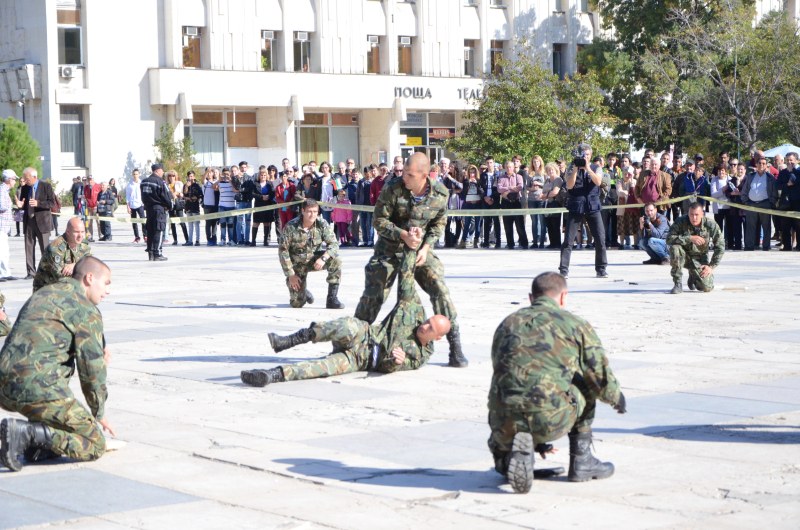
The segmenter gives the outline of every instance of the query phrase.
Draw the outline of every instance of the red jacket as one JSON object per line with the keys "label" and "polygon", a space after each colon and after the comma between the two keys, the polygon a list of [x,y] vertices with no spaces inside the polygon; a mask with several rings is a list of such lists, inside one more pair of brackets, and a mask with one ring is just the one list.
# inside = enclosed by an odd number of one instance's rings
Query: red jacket
{"label": "red jacket", "polygon": [[386,181],[386,178],[380,178],[380,176],[373,180],[370,186],[370,201],[371,205],[375,205],[382,189]]}
{"label": "red jacket", "polygon": [[87,208],[97,208],[97,201],[102,188],[100,184],[95,184],[91,186],[87,184],[84,188],[83,192]]}

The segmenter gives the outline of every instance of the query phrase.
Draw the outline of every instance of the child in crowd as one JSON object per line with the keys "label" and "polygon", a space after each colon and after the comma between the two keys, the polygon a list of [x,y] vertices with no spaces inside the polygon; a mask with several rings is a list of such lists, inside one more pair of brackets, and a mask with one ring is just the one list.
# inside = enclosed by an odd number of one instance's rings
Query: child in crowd
{"label": "child in crowd", "polygon": [[[340,246],[350,246],[352,237],[349,231],[349,226],[352,220],[353,214],[352,210],[341,208],[334,208],[332,214],[332,219],[335,224],[337,233],[340,241]],[[336,203],[350,205],[351,203],[348,198],[346,189],[342,189],[338,191]]]}

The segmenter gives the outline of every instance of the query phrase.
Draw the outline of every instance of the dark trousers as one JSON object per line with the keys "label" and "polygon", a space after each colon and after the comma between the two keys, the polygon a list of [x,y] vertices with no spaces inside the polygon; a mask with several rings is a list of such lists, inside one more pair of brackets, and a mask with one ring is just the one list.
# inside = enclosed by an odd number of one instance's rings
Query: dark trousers
{"label": "dark trousers", "polygon": [[[183,234],[185,242],[189,241],[188,233],[186,223],[181,222],[180,224]],[[178,241],[177,231],[176,227],[176,223],[171,223],[171,230],[174,243]],[[184,210],[172,210],[169,214],[173,217],[185,217]]]}
{"label": "dark trousers", "polygon": [[[726,247],[733,250],[742,250],[742,240],[743,218],[741,215],[741,210],[737,208],[728,208],[727,213],[726,226],[728,230],[726,238]],[[729,242],[727,238],[730,237]]]}
{"label": "dark trousers", "polygon": [[27,274],[32,276],[36,274],[36,244],[37,242],[42,256],[43,256],[45,247],[49,242],[49,233],[44,234],[40,232],[38,227],[33,219],[23,221],[23,225],[25,249]]}
{"label": "dark trousers", "polygon": [[167,212],[162,209],[151,208],[147,210],[145,229],[147,237],[147,251],[159,256],[161,253],[164,233],[166,226]]}
{"label": "dark trousers", "polygon": [[[207,242],[212,243],[210,242],[216,243],[217,238],[216,235],[217,219],[206,220],[205,226],[205,230],[206,238]],[[216,213],[218,211],[216,205],[212,206],[211,205],[203,207],[205,215],[206,214]]]}
{"label": "dark trousers", "polygon": [[[490,233],[493,227],[496,237],[496,242],[495,247],[499,248],[501,243],[500,240],[501,236],[500,227],[500,221],[498,216],[488,216],[483,218],[483,246],[489,246],[489,239]],[[487,206],[487,208],[492,208],[495,206]]]}
{"label": "dark trousers", "polygon": [[[558,248],[562,245],[561,220],[562,216],[561,213],[545,214],[545,220],[547,227],[549,242],[549,248]],[[555,204],[549,204],[547,208],[559,208],[559,206]]]}
{"label": "dark trousers", "polygon": [[601,215],[606,236],[605,240],[607,248],[616,242],[616,227],[617,219],[616,210],[609,209],[605,210],[601,210]]}
{"label": "dark trousers", "polygon": [[[145,207],[141,206],[137,208],[131,208],[130,210],[131,219],[140,218],[144,218],[145,216],[144,212],[144,208]],[[134,235],[136,239],[140,239],[139,230],[139,223],[132,222]]]}
{"label": "dark trousers", "polygon": [[718,213],[714,214],[714,219],[717,224],[720,228],[724,236],[726,244],[726,249],[732,248],[729,244],[730,239],[729,235],[731,226],[727,223],[728,213],[728,208],[724,209],[720,209]]}
{"label": "dark trousers", "polygon": [[[112,240],[111,222],[107,221],[100,220],[99,222],[100,234],[103,239],[107,241]],[[113,213],[104,213],[97,214],[102,218],[109,218],[113,217]]]}
{"label": "dark trousers", "polygon": [[569,269],[573,241],[576,237],[584,221],[588,224],[589,229],[594,239],[595,249],[595,269],[598,273],[606,270],[607,262],[604,228],[600,211],[585,214],[569,213],[567,217],[566,238],[563,242],[561,248],[561,256],[559,270],[562,274],[566,274]]}
{"label": "dark trousers", "polygon": [[[792,231],[794,231],[795,235],[800,235],[800,219],[791,218],[789,217],[777,217],[779,224],[782,244],[784,250],[791,249],[792,247]],[[794,201],[790,203],[789,210],[793,212],[800,212],[800,201]],[[797,247],[800,250],[800,240],[798,240]]]}
{"label": "dark trousers", "polygon": [[[754,250],[757,243],[760,231],[763,231],[762,242],[762,250],[769,250],[772,231],[771,214],[765,213],[746,211],[745,250]],[[765,200],[757,203],[751,203],[750,206],[766,209],[772,209],[769,200]]]}
{"label": "dark trousers", "polygon": [[[508,248],[515,248],[514,227],[516,227],[519,245],[524,248],[528,248],[528,240],[525,228],[524,215],[506,215],[502,217],[505,231],[507,244]],[[519,201],[511,201],[503,200],[501,207],[502,210],[517,210],[521,208]]]}

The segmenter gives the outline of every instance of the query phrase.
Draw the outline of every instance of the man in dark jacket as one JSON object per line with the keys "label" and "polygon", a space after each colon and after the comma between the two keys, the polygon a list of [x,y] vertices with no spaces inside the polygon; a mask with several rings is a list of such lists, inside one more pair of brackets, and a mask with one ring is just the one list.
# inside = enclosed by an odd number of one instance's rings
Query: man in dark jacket
{"label": "man in dark jacket", "polygon": [[49,242],[49,235],[52,230],[52,218],[51,209],[55,204],[55,197],[52,186],[49,182],[39,180],[37,169],[28,166],[23,172],[24,185],[20,188],[20,196],[22,201],[23,221],[25,240],[25,247],[27,275],[25,279],[33,279],[36,272],[36,259],[35,246],[37,242],[41,253],[43,254],[45,247]]}
{"label": "man in dark jacket", "polygon": [[147,251],[150,261],[164,261],[168,259],[162,254],[163,235],[168,219],[168,212],[172,207],[172,195],[162,177],[164,172],[162,164],[156,163],[151,166],[152,174],[147,178],[143,180],[140,187],[142,199],[146,212]]}

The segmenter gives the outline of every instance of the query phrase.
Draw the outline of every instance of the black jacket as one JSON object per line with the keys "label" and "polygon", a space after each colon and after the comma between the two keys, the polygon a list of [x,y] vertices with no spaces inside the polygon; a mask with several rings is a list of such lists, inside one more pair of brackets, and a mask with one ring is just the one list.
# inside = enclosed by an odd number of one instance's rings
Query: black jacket
{"label": "black jacket", "polygon": [[172,195],[163,179],[152,173],[148,178],[142,180],[140,187],[143,205],[147,209],[161,209],[168,210],[172,209]]}

